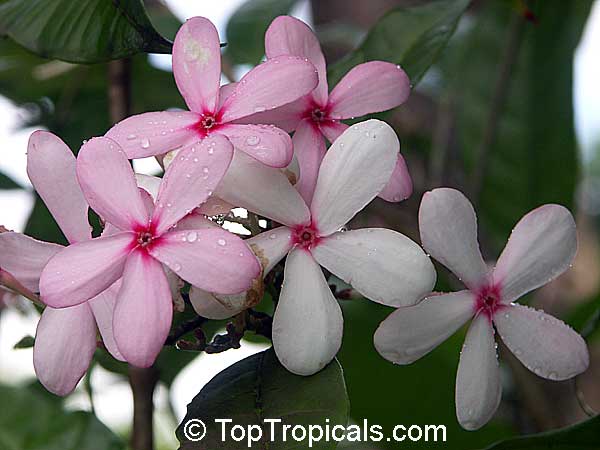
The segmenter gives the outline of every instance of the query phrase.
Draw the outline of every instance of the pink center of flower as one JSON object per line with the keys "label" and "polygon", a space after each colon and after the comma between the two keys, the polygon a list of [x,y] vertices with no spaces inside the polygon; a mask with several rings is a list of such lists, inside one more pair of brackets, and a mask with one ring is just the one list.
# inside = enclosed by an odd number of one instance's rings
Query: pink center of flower
{"label": "pink center of flower", "polygon": [[314,247],[319,243],[320,239],[318,235],[316,227],[315,228],[312,224],[307,226],[300,226],[295,229],[292,235],[293,244],[299,247],[306,249],[310,249]]}
{"label": "pink center of flower", "polygon": [[207,112],[202,115],[199,121],[195,124],[194,128],[203,136],[207,136],[211,132],[215,130],[219,125],[219,115]]}
{"label": "pink center of flower", "polygon": [[314,122],[322,122],[326,117],[326,113],[324,112],[319,108],[314,108],[311,113],[311,117]]}
{"label": "pink center of flower", "polygon": [[138,233],[137,242],[142,248],[144,248],[151,244],[154,239],[154,237],[152,233],[145,231]]}
{"label": "pink center of flower", "polygon": [[476,294],[476,301],[475,308],[477,312],[481,312],[487,315],[490,320],[491,320],[496,312],[505,307],[501,302],[500,286],[496,284],[497,285],[484,285]]}

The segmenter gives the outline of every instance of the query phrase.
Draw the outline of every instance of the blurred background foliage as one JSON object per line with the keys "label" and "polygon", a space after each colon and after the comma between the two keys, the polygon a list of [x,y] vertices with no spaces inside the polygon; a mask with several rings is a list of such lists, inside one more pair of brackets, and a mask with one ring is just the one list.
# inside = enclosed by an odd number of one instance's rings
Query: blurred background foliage
{"label": "blurred background foliage", "polygon": [[[321,377],[310,383],[311,396],[332,392],[348,395],[350,420],[361,424],[364,418],[390,432],[395,424],[446,424],[449,433],[444,449],[484,449],[494,442],[580,423],[593,408],[600,409],[598,322],[600,307],[597,266],[597,240],[600,180],[600,151],[590,163],[582,167],[573,121],[573,57],[593,1],[526,0],[371,0],[312,0],[314,25],[328,60],[330,82],[338,81],[354,64],[378,58],[400,64],[410,75],[414,90],[409,102],[392,111],[378,115],[396,128],[416,187],[412,199],[396,205],[376,200],[350,226],[384,225],[418,239],[417,212],[422,192],[437,186],[454,186],[464,191],[477,207],[483,253],[491,261],[497,256],[514,225],[524,213],[544,203],[560,203],[571,208],[579,222],[581,249],[575,269],[526,300],[561,317],[587,336],[593,358],[590,370],[575,382],[548,382],[531,375],[501,346],[504,399],[494,419],[479,432],[465,432],[455,422],[454,383],[464,329],[419,362],[400,368],[382,359],[373,348],[372,333],[392,309],[361,299],[341,300],[345,318],[344,342],[338,358],[344,373]],[[152,66],[145,53],[168,53],[179,22],[160,1],[125,0],[121,1],[0,0],[0,94],[24,110],[25,126],[43,127],[57,133],[76,153],[83,139],[103,134],[112,125],[111,90],[127,79],[120,93],[128,97],[130,113],[185,107],[170,73]],[[118,437],[88,412],[66,412],[63,403],[35,384],[20,389],[0,385],[0,449],[125,449],[126,436]],[[297,0],[247,0],[229,20],[223,67],[231,80],[238,66],[258,64],[264,56],[263,32],[274,17],[291,12]],[[494,449],[600,449],[600,423],[593,419],[567,431],[497,444]],[[25,232],[44,241],[66,242],[41,201],[37,198]],[[166,348],[156,364],[156,375],[168,388],[176,376],[198,353]],[[246,360],[215,379],[195,401],[193,407],[202,410],[233,375],[253,370],[253,360]],[[254,404],[235,391],[214,415],[251,414]],[[297,377],[290,375],[273,381],[290,409],[297,403]],[[94,362],[125,377],[128,366],[110,360],[100,349]],[[439,266],[438,290],[454,289],[458,282]],[[398,443],[344,444],[344,448],[369,449],[400,448]],[[220,331],[226,322],[211,322],[202,326],[208,338]],[[16,182],[0,172],[0,189],[22,189]],[[443,444],[404,441],[401,448],[432,448]],[[176,315],[174,329],[194,316],[189,311]],[[272,300],[268,294],[258,309],[272,313]],[[330,404],[344,417],[345,398]],[[119,72],[107,61],[125,57]],[[18,149],[3,149],[3,159]]]}

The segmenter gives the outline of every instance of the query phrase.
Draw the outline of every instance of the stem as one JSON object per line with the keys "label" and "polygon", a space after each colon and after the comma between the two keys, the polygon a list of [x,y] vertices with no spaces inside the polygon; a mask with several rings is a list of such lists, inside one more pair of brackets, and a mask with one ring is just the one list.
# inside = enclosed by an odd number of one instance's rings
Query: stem
{"label": "stem", "polygon": [[500,117],[504,107],[509,90],[512,72],[513,67],[517,59],[522,40],[523,31],[526,20],[521,14],[515,14],[510,23],[507,32],[507,39],[503,51],[498,77],[495,84],[490,107],[483,133],[482,139],[475,153],[476,160],[473,174],[472,195],[472,200],[475,206],[478,205],[487,169],[491,149],[494,143],[497,134]]}
{"label": "stem", "polygon": [[[131,439],[131,446],[133,450],[154,450],[153,433],[153,413],[154,409],[153,394],[158,378],[158,372],[156,368],[140,368],[129,366],[129,380],[133,395],[134,407],[133,423]],[[107,64],[108,76],[108,94],[110,119],[113,124],[120,121],[131,114],[131,60],[126,59],[112,61]]]}

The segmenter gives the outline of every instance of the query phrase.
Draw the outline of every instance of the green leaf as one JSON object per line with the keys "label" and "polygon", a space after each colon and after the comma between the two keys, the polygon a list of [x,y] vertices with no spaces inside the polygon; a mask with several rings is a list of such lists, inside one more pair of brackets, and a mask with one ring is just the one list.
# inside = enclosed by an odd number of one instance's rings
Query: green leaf
{"label": "green leaf", "polygon": [[17,342],[13,347],[15,349],[24,349],[33,347],[35,342],[35,338],[34,337],[30,335],[26,335]]}
{"label": "green leaf", "polygon": [[258,64],[265,53],[264,46],[264,34],[269,24],[275,17],[289,13],[296,1],[297,0],[251,0],[243,3],[232,16],[228,22],[226,32],[228,41],[226,54],[234,64]]}
{"label": "green leaf", "polygon": [[0,172],[0,190],[8,190],[23,189],[21,188],[23,187],[13,180],[8,176]]}
{"label": "green leaf", "polygon": [[534,435],[506,440],[488,447],[486,450],[597,450],[600,445],[600,415],[570,427]]}
{"label": "green leaf", "polygon": [[[213,421],[217,419],[232,419],[230,426],[237,425],[247,426],[251,424],[262,426],[264,438],[270,436],[270,424],[263,423],[263,419],[283,418],[283,424],[294,425],[325,425],[327,418],[332,427],[337,424],[347,425],[349,405],[341,367],[337,361],[330,363],[324,370],[310,377],[302,377],[289,373],[278,361],[274,351],[270,349],[247,358],[235,364],[219,374],[204,387],[188,406],[188,412],[182,423],[177,429],[176,434],[181,443],[180,450],[196,450],[209,448],[236,449],[247,448],[246,442],[236,442],[230,439],[224,443],[221,440],[221,425]],[[189,442],[183,434],[183,426],[189,419],[200,419],[206,424],[207,432],[205,438],[200,442]],[[273,450],[295,449],[300,448],[298,442],[290,439],[285,442],[276,438],[274,443],[269,442],[269,448]],[[311,448],[320,450],[336,448],[336,443],[318,442]],[[281,425],[275,424],[275,432],[281,434]]]}
{"label": "green leaf", "polygon": [[362,44],[353,52],[330,68],[328,76],[331,85],[335,84],[355,65],[373,60],[382,60],[401,65],[408,75],[413,86],[417,84],[427,70],[436,60],[454,32],[461,17],[471,0],[438,0],[413,7],[400,7],[392,10],[386,14],[372,27]]}
{"label": "green leaf", "polygon": [[6,450],[121,450],[126,447],[119,437],[114,434],[91,413],[81,411],[71,412],[64,411],[60,402],[56,402],[49,394],[39,391],[33,387],[22,387],[16,388],[0,385],[0,398],[2,398],[2,408],[0,408],[0,449]]}
{"label": "green leaf", "polygon": [[141,0],[8,0],[0,4],[0,34],[7,35],[26,48],[40,56],[74,62],[91,63],[127,57],[140,52],[170,53],[172,45],[156,31],[152,25]]}
{"label": "green leaf", "polygon": [[[517,58],[510,74],[508,93],[499,114],[495,140],[488,150],[478,214],[486,237],[497,251],[502,247],[515,224],[524,214],[545,203],[558,203],[572,208],[578,173],[578,151],[574,128],[573,99],[573,55],[581,36],[592,2],[588,0],[573,2],[549,0],[537,2],[535,12],[537,23],[524,22]],[[479,156],[474,154],[480,146],[486,129],[496,83],[508,36],[509,25],[520,12],[514,9],[511,2],[485,2],[475,27],[463,36],[462,56],[452,68],[453,88],[459,99],[457,133],[460,147],[472,174]]]}

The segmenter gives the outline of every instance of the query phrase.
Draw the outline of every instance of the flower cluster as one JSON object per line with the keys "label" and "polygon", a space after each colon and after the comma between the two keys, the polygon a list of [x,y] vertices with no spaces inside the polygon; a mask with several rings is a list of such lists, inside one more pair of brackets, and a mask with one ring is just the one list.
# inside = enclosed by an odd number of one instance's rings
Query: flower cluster
{"label": "flower cluster", "polygon": [[[332,360],[342,345],[343,313],[322,271],[322,266],[369,300],[397,308],[381,325],[375,336],[375,347],[384,357],[401,365],[414,362],[473,318],[460,359],[456,391],[457,416],[466,429],[477,429],[490,419],[501,397],[494,337],[494,326],[513,353],[536,374],[551,379],[567,379],[587,369],[588,355],[584,340],[565,324],[538,311],[511,303],[568,269],[576,250],[575,224],[568,210],[548,204],[530,213],[519,222],[494,270],[488,269],[477,248],[475,213],[463,194],[451,189],[437,189],[424,195],[419,216],[422,243],[429,254],[456,273],[469,289],[458,293],[431,295],[437,275],[426,252],[408,237],[380,227],[345,231],[345,225],[377,196],[394,203],[411,196],[412,184],[395,131],[381,120],[368,120],[349,127],[340,121],[394,108],[406,100],[410,90],[408,76],[396,65],[376,60],[354,67],[329,93],[324,58],[317,39],[307,25],[289,16],[275,19],[265,35],[266,60],[235,83],[221,86],[220,42],[214,25],[200,16],[187,21],[178,32],[173,47],[173,77],[190,111],[151,112],[127,118],[100,136],[85,142],[76,156],[59,138],[48,132],[36,131],[29,140],[27,168],[32,183],[70,243],[67,247],[39,241],[16,232],[0,232],[0,284],[46,304],[38,326],[34,349],[34,367],[41,382],[52,392],[63,395],[72,391],[90,365],[100,334],[102,346],[117,359],[145,368],[153,364],[167,339],[183,282],[190,284],[189,298],[197,314],[212,319],[228,318],[260,302],[264,277],[286,257],[283,282],[273,319],[272,340],[278,358],[291,373],[313,375]],[[246,240],[222,228],[211,216],[228,212],[238,206],[270,221],[271,226]],[[163,178],[135,175],[129,160],[156,155],[166,169]],[[90,208],[101,218],[104,230],[94,238],[87,217]]]}

